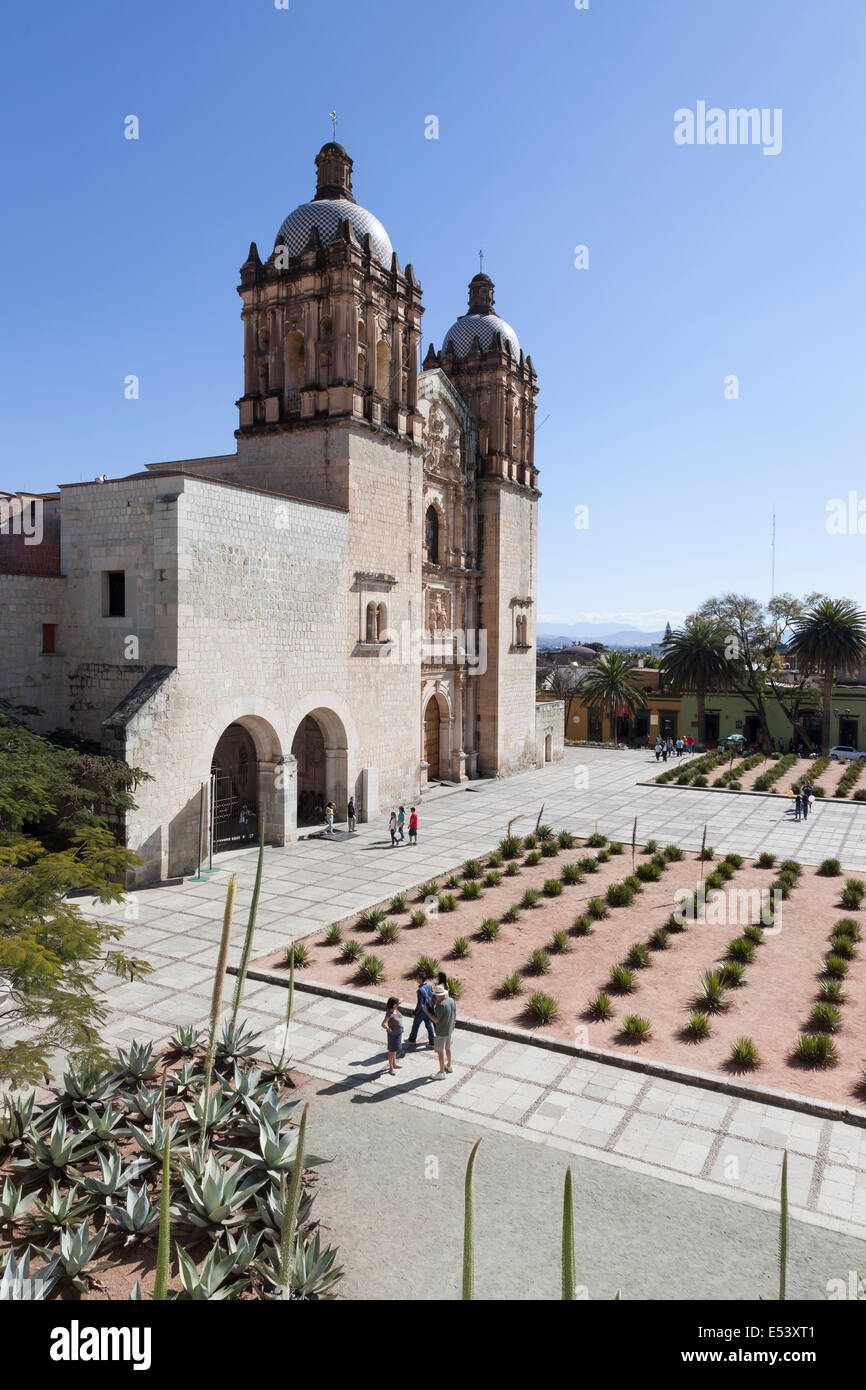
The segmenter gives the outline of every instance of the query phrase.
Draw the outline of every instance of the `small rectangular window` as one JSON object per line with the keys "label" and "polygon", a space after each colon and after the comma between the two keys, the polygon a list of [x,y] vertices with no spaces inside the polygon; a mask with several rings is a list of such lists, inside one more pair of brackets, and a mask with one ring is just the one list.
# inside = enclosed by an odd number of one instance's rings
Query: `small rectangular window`
{"label": "small rectangular window", "polygon": [[55,624],[46,623],[42,625],[42,653],[55,653],[55,637],[56,631]]}
{"label": "small rectangular window", "polygon": [[105,572],[104,615],[111,617],[125,617],[125,572],[121,571]]}

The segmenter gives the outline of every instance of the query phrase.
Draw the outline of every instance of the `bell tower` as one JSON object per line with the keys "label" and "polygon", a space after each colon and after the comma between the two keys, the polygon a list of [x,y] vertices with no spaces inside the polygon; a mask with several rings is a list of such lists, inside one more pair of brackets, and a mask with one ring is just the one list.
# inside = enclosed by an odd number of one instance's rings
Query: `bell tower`
{"label": "bell tower", "polygon": [[263,263],[254,242],[241,269],[240,293],[244,328],[244,392],[239,401],[239,440],[340,419],[354,419],[413,440],[421,433],[417,412],[417,355],[422,310],[420,289],[410,264],[402,271],[385,229],[375,217],[356,202],[352,186],[352,160],[342,145],[329,141],[316,155],[317,185],[312,200],[297,207],[282,223],[271,255]]}
{"label": "bell tower", "polygon": [[482,271],[469,282],[469,311],[457,319],[447,333],[441,351],[428,350],[423,368],[440,368],[458,390],[477,426],[476,500],[479,625],[486,643],[487,669],[479,676],[476,702],[478,769],[483,775],[499,775],[535,765],[535,650],[537,579],[537,532],[538,474],[534,458],[534,426],[537,377],[531,358],[522,351],[515,331],[495,311],[493,280]]}

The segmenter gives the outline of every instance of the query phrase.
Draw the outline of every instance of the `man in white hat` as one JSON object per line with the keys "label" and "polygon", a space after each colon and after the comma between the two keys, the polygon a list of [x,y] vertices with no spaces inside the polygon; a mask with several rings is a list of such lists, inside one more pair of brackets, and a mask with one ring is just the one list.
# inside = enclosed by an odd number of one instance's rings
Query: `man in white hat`
{"label": "man in white hat", "polygon": [[434,1013],[434,1045],[439,1062],[439,1070],[431,1079],[443,1080],[447,1074],[452,1072],[451,1040],[455,1025],[456,1013],[456,1003],[450,996],[446,987],[438,983],[433,990]]}

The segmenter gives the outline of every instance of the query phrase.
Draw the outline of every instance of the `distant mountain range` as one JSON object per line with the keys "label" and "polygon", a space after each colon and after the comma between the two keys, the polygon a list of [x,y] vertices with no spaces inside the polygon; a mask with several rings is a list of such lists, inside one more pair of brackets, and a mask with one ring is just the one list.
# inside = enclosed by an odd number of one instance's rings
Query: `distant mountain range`
{"label": "distant mountain range", "polygon": [[653,631],[644,631],[636,629],[624,629],[613,631],[606,629],[603,624],[590,622],[583,624],[567,625],[556,625],[540,622],[537,631],[538,645],[560,646],[577,645],[592,641],[602,642],[606,647],[649,648],[652,644],[661,642],[665,630]]}

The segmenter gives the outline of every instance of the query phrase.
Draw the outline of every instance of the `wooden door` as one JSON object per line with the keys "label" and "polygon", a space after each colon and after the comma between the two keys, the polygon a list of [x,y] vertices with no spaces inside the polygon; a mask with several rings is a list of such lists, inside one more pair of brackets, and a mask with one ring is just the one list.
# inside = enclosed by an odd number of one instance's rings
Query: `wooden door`
{"label": "wooden door", "polygon": [[428,702],[425,712],[424,721],[424,760],[428,766],[428,778],[438,778],[440,771],[440,716],[438,704],[436,698],[431,698]]}

